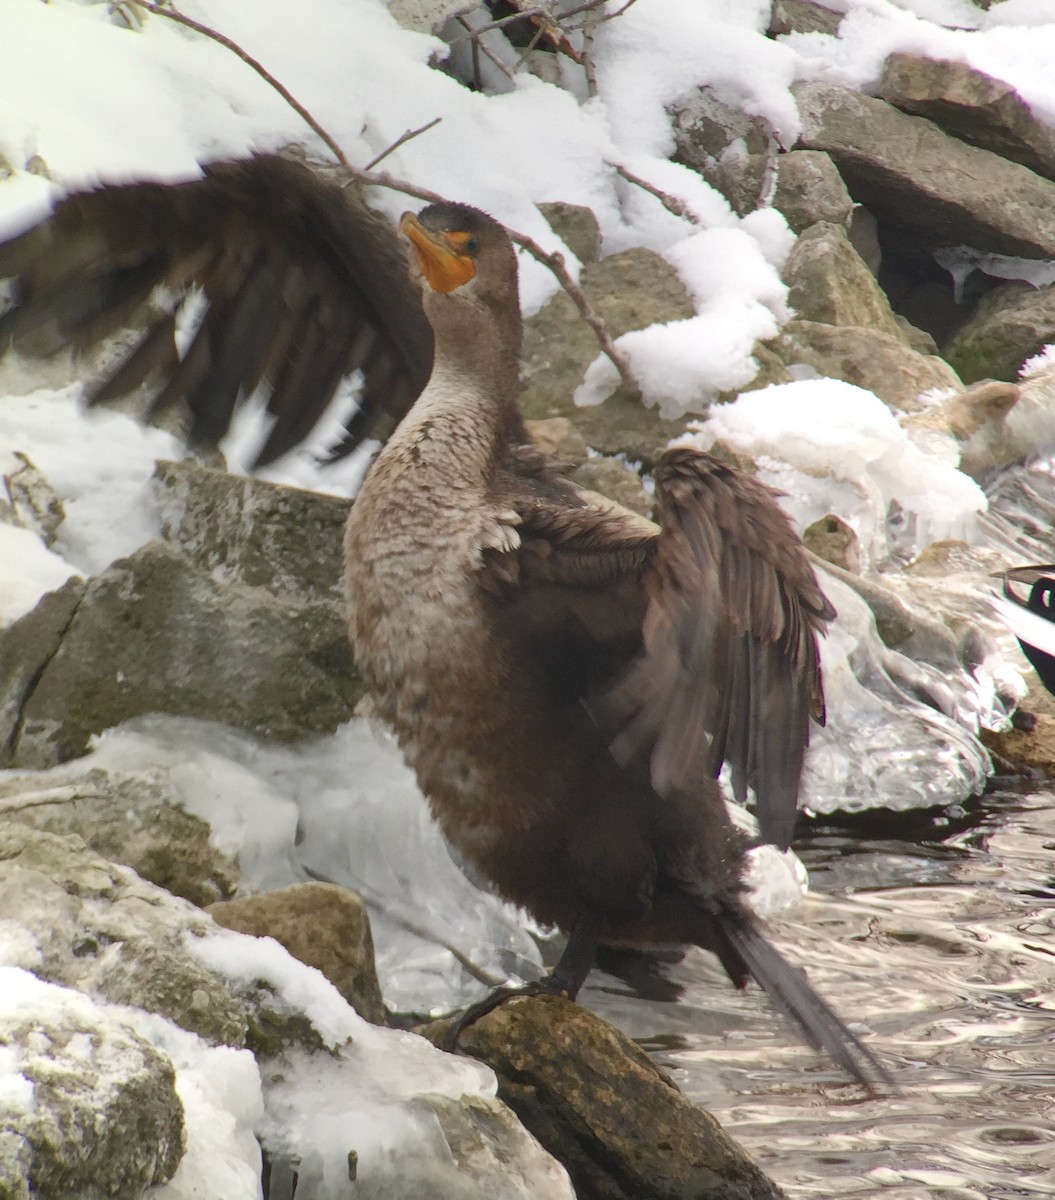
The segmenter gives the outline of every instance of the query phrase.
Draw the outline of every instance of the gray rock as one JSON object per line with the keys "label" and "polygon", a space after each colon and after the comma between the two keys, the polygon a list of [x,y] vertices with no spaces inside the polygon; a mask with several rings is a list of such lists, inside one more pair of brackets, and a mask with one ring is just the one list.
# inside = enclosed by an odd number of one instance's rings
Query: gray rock
{"label": "gray rock", "polygon": [[860,573],[860,543],[856,532],[846,521],[834,514],[828,514],[803,529],[802,540],[807,549],[828,564],[837,566],[846,571],[855,574]]}
{"label": "gray rock", "polygon": [[808,150],[793,150],[779,156],[776,163],[777,173],[772,205],[782,213],[793,231],[799,234],[818,221],[823,221],[846,227],[850,224],[853,202],[838,170],[830,156],[822,151]]}
{"label": "gray rock", "polygon": [[772,9],[768,31],[769,36],[775,37],[794,32],[836,34],[843,14],[811,0],[775,0]]}
{"label": "gray rock", "polygon": [[589,207],[563,202],[539,203],[538,208],[556,233],[582,264],[596,262],[600,244],[600,231],[596,216]]}
{"label": "gray rock", "polygon": [[1031,258],[1055,258],[1055,184],[1024,167],[954,138],[926,119],[905,114],[884,101],[830,83],[805,82],[792,88],[804,122],[799,147],[826,151],[833,157],[854,199],[870,208],[881,220],[916,230],[937,244],[967,244],[982,250]]}
{"label": "gray rock", "polygon": [[1055,130],[1039,121],[1028,105],[1010,85],[960,62],[926,58],[904,53],[894,53],[886,59],[879,87],[879,96],[904,111],[927,118],[958,138],[1021,164],[1048,178],[1055,178]]}
{"label": "gray rock", "polygon": [[148,1187],[166,1182],[175,1172],[183,1153],[183,1109],[175,1087],[175,1073],[168,1059],[115,1015],[80,993],[49,984],[6,966],[0,970],[5,995],[0,1000],[0,1045],[9,1079],[20,1075],[32,1092],[32,1102],[24,1106],[6,1104],[0,1138],[0,1194],[7,1200],[90,1200],[100,1197],[134,1200]]}
{"label": "gray rock", "polygon": [[144,879],[201,907],[232,895],[239,877],[238,864],[212,844],[209,825],[168,797],[160,783],[140,776],[112,774],[96,768],[82,774],[70,769],[59,775],[52,773],[7,777],[0,782],[0,816],[59,836],[76,834],[96,853],[113,862],[130,867]]}
{"label": "gray rock", "polygon": [[[665,421],[620,387],[604,404],[593,408],[576,408],[572,396],[598,351],[597,339],[563,290],[526,322],[519,397],[526,417],[532,421],[564,416],[578,429],[588,445],[605,454],[624,453],[649,465],[667,442],[685,430],[685,421]],[[658,255],[640,248],[616,254],[584,267],[579,281],[589,299],[606,322],[612,337],[659,322],[686,319],[694,314],[692,303],[675,270]]]}
{"label": "gray rock", "polygon": [[[556,997],[527,997],[511,1001],[471,1025],[459,1038],[459,1049],[487,1063],[499,1076],[499,1097],[509,1105],[546,1149],[567,1167],[579,1200],[667,1200],[671,1197],[707,1197],[711,1200],[776,1200],[782,1193],[708,1112],[690,1103],[631,1040],[582,1007]],[[439,1022],[422,1030],[429,1037],[440,1037],[446,1026]]]}
{"label": "gray rock", "polygon": [[972,315],[946,345],[945,356],[966,383],[989,378],[1007,381],[1015,380],[1023,363],[1055,339],[1055,287],[1034,288],[1028,284],[1016,281],[998,286],[978,302]]}
{"label": "gray rock", "polygon": [[[292,740],[309,732],[330,731],[349,717],[363,690],[354,669],[339,604],[334,600],[312,600],[224,582],[207,570],[197,568],[165,542],[150,543],[90,581],[50,656],[39,648],[30,656],[42,669],[27,681],[25,667],[15,672],[22,683],[8,689],[23,700],[8,758],[12,765],[38,769],[84,753],[90,736],[132,717],[155,711],[215,720],[279,740]],[[56,622],[44,623],[33,612],[7,629],[0,640],[0,647],[21,646],[32,626],[45,624],[49,650],[55,641]]]}
{"label": "gray rock", "polygon": [[364,1019],[384,1026],[386,1013],[375,969],[373,944],[368,913],[362,900],[355,892],[331,883],[309,882],[210,905],[209,913],[220,925],[257,937],[272,936],[297,959],[320,970]]}
{"label": "gray rock", "polygon": [[697,89],[689,100],[675,108],[672,114],[675,143],[674,160],[694,169],[724,196],[736,212],[743,214],[751,212],[770,200],[778,145],[772,131],[765,122],[725,103],[708,87]]}
{"label": "gray rock", "polygon": [[210,468],[187,460],[157,463],[154,490],[164,539],[180,550],[197,567],[251,587],[265,588],[277,595],[329,600],[342,604],[342,533],[352,501]]}
{"label": "gray rock", "polygon": [[245,1046],[254,1006],[233,996],[227,986],[196,962],[184,941],[188,934],[205,934],[216,928],[205,914],[89,850],[79,838],[42,832],[11,820],[0,820],[0,917],[18,954],[18,963],[45,980],[82,991],[101,1001],[131,1005],[163,1016],[211,1042]]}
{"label": "gray rock", "polygon": [[788,302],[802,320],[833,325],[872,328],[900,341],[903,334],[887,299],[871,271],[851,244],[846,232],[840,225],[819,221],[799,236],[786,262],[783,277],[789,288]]}
{"label": "gray rock", "polygon": [[900,339],[874,329],[793,320],[787,323],[778,337],[766,344],[789,367],[803,365],[813,369],[819,376],[840,379],[872,391],[893,409],[906,413],[920,410],[919,394],[933,388],[960,388],[960,379],[942,358],[919,354]]}
{"label": "gray rock", "polygon": [[87,584],[79,578],[71,578],[59,589],[42,597],[35,608],[0,632],[0,767],[15,765],[21,736],[25,706],[40,676],[57,652],[87,589]]}

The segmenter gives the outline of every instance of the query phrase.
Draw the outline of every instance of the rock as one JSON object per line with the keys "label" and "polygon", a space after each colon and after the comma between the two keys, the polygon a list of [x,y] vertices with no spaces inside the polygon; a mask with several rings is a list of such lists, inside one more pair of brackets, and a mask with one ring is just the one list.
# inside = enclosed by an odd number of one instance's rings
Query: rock
{"label": "rock", "polygon": [[708,87],[701,87],[686,101],[673,108],[672,117],[675,146],[673,159],[695,170],[724,196],[736,212],[742,215],[753,211],[768,200],[778,144],[767,122],[725,103]]}
{"label": "rock", "polygon": [[902,425],[919,446],[941,453],[941,440],[953,443],[959,452],[961,470],[979,480],[991,473],[994,467],[1006,466],[1025,452],[1006,419],[1027,392],[1020,385],[990,380],[985,380],[965,388],[938,404],[903,418]]}
{"label": "rock", "polygon": [[1009,381],[1015,380],[1023,363],[1055,339],[1055,287],[1034,288],[1028,284],[1016,281],[997,287],[980,300],[971,316],[945,346],[945,356],[967,383],[986,378]]}
{"label": "rock", "polygon": [[253,1007],[232,995],[228,987],[198,963],[186,947],[187,934],[207,934],[216,926],[198,909],[139,879],[130,869],[113,864],[88,849],[80,839],[42,832],[8,819],[0,822],[0,919],[7,933],[7,962],[33,971],[40,978],[85,992],[98,1000],[132,1005],[161,1015],[208,1041],[245,1046]]}
{"label": "rock", "polygon": [[793,87],[803,124],[799,147],[826,151],[833,157],[854,199],[870,208],[882,222],[913,228],[938,245],[967,244],[984,251],[1040,259],[1055,258],[1055,184],[991,152],[965,144],[923,118],[907,115],[883,101],[831,83],[803,82]]}
{"label": "rock", "polygon": [[[26,679],[25,666],[14,672],[23,683],[4,687],[22,699],[7,760],[13,765],[37,770],[85,753],[90,736],[132,717],[153,711],[216,720],[278,740],[292,740],[310,732],[330,731],[349,717],[363,690],[354,669],[338,602],[278,595],[260,588],[238,586],[194,565],[165,542],[152,542],[128,558],[118,560],[88,584],[50,654],[59,628],[32,612],[0,634],[0,649],[23,647],[31,633],[42,635],[30,658],[41,667],[36,677]],[[76,593],[63,588],[63,602],[46,599],[40,603],[64,618]]]}
{"label": "rock", "polygon": [[383,1026],[387,1019],[374,964],[374,953],[368,913],[358,894],[332,883],[309,882],[210,905],[208,912],[220,925],[257,937],[273,937],[300,961],[318,969],[364,1019]]}
{"label": "rock", "polygon": [[791,229],[798,234],[817,222],[822,221],[845,227],[849,226],[853,209],[853,202],[838,170],[830,156],[822,151],[806,150],[793,150],[777,157],[776,186],[772,202],[773,206],[784,215]]}
{"label": "rock", "polygon": [[53,544],[55,534],[65,518],[65,511],[61,498],[45,477],[26,455],[15,451],[15,456],[23,465],[3,478],[14,522],[37,534],[45,545],[49,547]]}
{"label": "rock", "polygon": [[92,1197],[132,1198],[172,1177],[183,1154],[183,1110],[175,1085],[175,1071],[167,1058],[114,1014],[78,992],[41,981],[25,970],[0,966],[0,1053],[4,1066],[4,1113],[0,1141],[0,1194],[7,1200],[67,1200]]}
{"label": "rock", "polygon": [[775,0],[771,12],[768,36],[775,37],[794,32],[835,35],[842,19],[843,13],[831,10],[822,3],[816,3],[811,0]]}
{"label": "rock", "polygon": [[277,595],[328,599],[343,605],[343,530],[351,504],[350,500],[211,469],[187,459],[180,462],[158,462],[155,473],[155,493],[164,539],[181,551],[197,567],[252,587],[263,587]]}
{"label": "rock", "polygon": [[646,490],[639,474],[631,467],[617,459],[605,457],[593,457],[573,471],[572,477],[579,486],[599,494],[647,518],[652,519],[654,507],[653,499]]}
{"label": "rock", "polygon": [[[749,1200],[781,1197],[780,1191],[706,1111],[690,1103],[631,1040],[582,1007],[559,997],[522,997],[504,1004],[466,1029],[459,1039],[460,1049],[488,1064],[499,1076],[499,1097],[508,1104],[540,1142],[569,1170],[578,1200],[667,1200],[671,1197],[706,1197],[710,1200]],[[441,1037],[446,1023],[435,1023],[421,1031],[431,1038]]]}
{"label": "rock", "polygon": [[803,542],[807,549],[830,565],[835,565],[848,572],[859,574],[861,561],[859,539],[853,528],[841,518],[834,514],[829,514],[807,526],[802,535]]}
{"label": "rock", "polygon": [[41,675],[57,652],[87,589],[87,584],[79,578],[71,578],[60,588],[43,596],[34,609],[0,632],[0,767],[14,765],[22,731],[24,709]]}
{"label": "rock", "polygon": [[232,895],[239,877],[238,864],[211,844],[209,825],[166,796],[160,784],[138,776],[117,776],[96,768],[84,774],[10,776],[0,781],[0,816],[57,835],[78,835],[93,851],[113,862],[128,866],[144,879],[200,907]]}
{"label": "rock", "polygon": [[951,367],[939,357],[921,355],[907,346],[903,340],[874,329],[847,326],[841,327],[814,322],[794,320],[787,323],[778,337],[766,344],[790,369],[800,364],[812,368],[819,376],[844,380],[872,391],[894,410],[912,413],[920,409],[919,395],[928,390],[960,388],[960,381]]}
{"label": "rock", "polygon": [[596,216],[589,207],[563,202],[539,203],[538,208],[552,228],[581,263],[592,263],[597,260],[600,244],[600,231]]}
{"label": "rock", "polygon": [[788,302],[800,319],[833,325],[872,328],[898,340],[902,340],[902,333],[887,299],[871,271],[851,244],[846,232],[841,226],[819,221],[799,236],[785,264],[783,277],[789,288]]}
{"label": "rock", "polygon": [[543,452],[560,458],[563,462],[576,466],[582,465],[589,457],[589,449],[583,437],[567,417],[552,417],[544,419],[525,422],[530,436],[534,442]]}
{"label": "rock", "polygon": [[[599,353],[596,337],[580,316],[570,297],[561,290],[540,311],[525,321],[524,352],[521,365],[520,398],[525,416],[532,421],[564,416],[579,430],[588,445],[604,454],[622,453],[649,466],[666,443],[684,431],[685,421],[665,421],[620,387],[603,405],[591,408],[576,408],[572,397],[587,367]],[[655,253],[640,248],[616,254],[584,267],[579,282],[615,337],[654,323],[685,319],[694,314],[692,303],[675,270]]]}
{"label": "rock", "polygon": [[[457,1172],[473,1179],[480,1197],[500,1197],[504,1200],[576,1200],[567,1172],[554,1157],[547,1153],[506,1105],[489,1098],[465,1095],[456,1100],[438,1095],[423,1095],[417,1099],[417,1107],[430,1111],[438,1123]],[[462,1193],[457,1176],[452,1170],[451,1177],[432,1194],[439,1200]],[[393,1195],[404,1187],[397,1163]],[[414,1193],[425,1200],[426,1192],[422,1189]]]}
{"label": "rock", "polygon": [[889,55],[884,65],[878,91],[881,97],[901,110],[927,118],[957,137],[1029,168],[1049,178],[1055,178],[1055,130],[1038,119],[1012,86],[962,62],[927,58],[900,52]]}

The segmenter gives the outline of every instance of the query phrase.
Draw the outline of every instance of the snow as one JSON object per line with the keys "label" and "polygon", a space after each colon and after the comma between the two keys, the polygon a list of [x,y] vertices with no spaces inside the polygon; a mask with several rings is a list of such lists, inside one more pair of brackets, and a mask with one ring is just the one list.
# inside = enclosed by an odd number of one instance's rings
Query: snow
{"label": "snow", "polygon": [[[697,316],[620,339],[649,402],[668,414],[699,410],[720,390],[735,390],[755,374],[751,347],[787,317],[786,291],[778,275],[793,238],[779,214],[767,210],[741,218],[697,174],[665,160],[672,144],[667,108],[702,86],[767,121],[782,145],[792,144],[800,121],[789,88],[798,79],[823,79],[874,91],[884,57],[894,49],[960,59],[1013,83],[1041,119],[1055,119],[1055,2],[1008,0],[985,12],[962,0],[828,0],[844,16],[838,38],[814,34],[767,40],[765,0],[642,0],[599,28],[595,41],[598,97],[588,99],[579,77],[565,90],[523,75],[495,96],[471,92],[428,64],[443,44],[398,26],[381,0],[185,0],[180,10],[233,38],[285,84],[360,165],[438,115],[441,124],[401,146],[383,164],[394,176],[479,205],[579,266],[537,211],[537,202],[559,200],[590,206],[600,223],[604,253],[641,245],[663,253],[686,281]],[[154,717],[101,736],[92,762],[108,769],[154,771],[213,825],[218,844],[238,855],[248,882],[267,888],[312,874],[349,883],[388,911],[377,937],[380,970],[389,1001],[406,1007],[457,1003],[480,989],[441,947],[448,942],[501,975],[536,974],[539,955],[518,914],[473,890],[450,859],[393,747],[359,723],[299,748],[268,748],[228,731]],[[0,238],[27,227],[63,192],[103,181],[195,178],[201,161],[301,142],[323,152],[298,115],[260,77],[228,50],[160,17],[146,17],[141,33],[126,29],[107,4],[76,0],[6,0],[0,7]],[[800,526],[833,509],[856,523],[872,563],[937,537],[967,533],[984,499],[943,448],[915,445],[873,395],[831,380],[802,380],[743,397],[712,412],[697,434],[704,445],[718,438],[756,454]],[[150,485],[154,461],[182,453],[172,437],[114,412],[80,413],[76,364],[34,374],[9,363],[0,372],[0,473],[11,469],[16,450],[28,454],[64,499],[66,518],[50,551],[27,532],[0,524],[0,621],[10,622],[72,574],[91,575],[158,533]],[[212,1047],[141,1016],[139,1028],[173,1058],[188,1117],[188,1152],[175,1180],[154,1197],[256,1196],[260,1159],[252,1131],[265,1121],[262,1083],[248,1052]],[[409,1069],[405,1042],[394,1052],[269,944],[248,947],[220,936],[198,951],[237,978],[263,974],[304,1007],[340,1051],[325,1080],[305,1061],[282,1086],[271,1081],[266,1122],[290,1136],[321,1083],[337,1088],[335,1130],[349,1108],[369,1106],[379,1147],[398,1120],[376,1094],[357,1096],[348,1081],[356,1069],[394,1079]],[[900,740],[906,733],[879,699],[866,726],[840,727],[840,689],[856,686],[845,664],[864,642],[859,600],[839,593],[840,622],[826,646],[831,736]],[[821,738],[808,768],[820,796],[857,786],[877,803],[915,786],[911,763],[900,778],[848,780],[846,756]],[[270,474],[299,484],[353,492],[361,464],[322,476],[308,457],[297,455]],[[524,311],[537,310],[557,286],[543,266],[521,256]],[[686,202],[698,222],[681,219],[616,173],[617,164]],[[0,1051],[0,1109],[32,1103],[16,1064]],[[978,762],[965,749],[941,777],[950,794],[975,785]],[[607,360],[596,360],[577,398],[597,403],[616,383]],[[397,191],[376,190],[371,201],[393,216],[412,204]],[[892,501],[904,511],[908,532],[899,544],[885,522]],[[485,1081],[436,1075],[435,1089],[489,1087]],[[0,1005],[20,996],[6,975]],[[234,439],[253,437],[249,418]],[[801,886],[790,863],[788,892]],[[0,947],[17,935],[0,928]]]}
{"label": "snow", "polygon": [[[742,394],[734,402],[714,407],[691,442],[707,450],[718,440],[761,461],[760,477],[785,493],[785,505],[801,529],[830,512],[836,512],[855,528],[870,565],[882,565],[896,548],[889,540],[888,515],[893,502],[913,516],[912,542],[921,547],[943,538],[970,539],[973,517],[986,506],[986,497],[976,482],[951,465],[941,453],[929,453],[913,442],[887,407],[872,392],[832,378],[798,381]],[[832,485],[845,484],[837,503],[832,503]]]}

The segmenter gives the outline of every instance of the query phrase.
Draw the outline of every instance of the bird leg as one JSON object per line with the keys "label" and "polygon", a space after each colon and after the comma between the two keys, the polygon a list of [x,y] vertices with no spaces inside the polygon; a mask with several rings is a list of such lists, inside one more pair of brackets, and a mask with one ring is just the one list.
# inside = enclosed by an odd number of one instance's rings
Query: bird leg
{"label": "bird leg", "polygon": [[591,924],[579,924],[572,930],[559,960],[551,972],[536,981],[517,986],[501,986],[481,1000],[465,1009],[450,1025],[439,1042],[440,1049],[455,1053],[458,1039],[463,1031],[484,1016],[510,999],[521,996],[544,995],[558,995],[574,1001],[594,964],[600,940],[596,927]]}

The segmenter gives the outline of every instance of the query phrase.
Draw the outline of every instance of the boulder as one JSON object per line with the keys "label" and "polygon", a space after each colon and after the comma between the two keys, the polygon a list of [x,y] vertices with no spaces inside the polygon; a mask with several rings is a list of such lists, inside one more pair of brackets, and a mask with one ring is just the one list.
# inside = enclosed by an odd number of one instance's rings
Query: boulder
{"label": "boulder", "polygon": [[968,383],[987,378],[1009,381],[1016,380],[1023,363],[1055,339],[1055,287],[1035,288],[1023,282],[1014,281],[998,286],[980,300],[971,316],[945,346],[945,356],[964,381]]}
{"label": "boulder", "polygon": [[213,904],[207,911],[220,925],[257,937],[273,937],[297,959],[319,970],[364,1019],[384,1026],[386,1013],[375,969],[373,944],[367,908],[358,894],[336,884],[309,882]]}
{"label": "boulder", "polygon": [[922,408],[918,397],[927,390],[960,388],[960,380],[950,366],[940,357],[921,354],[909,347],[903,339],[872,328],[830,325],[818,322],[795,320],[786,323],[779,336],[766,344],[789,369],[804,364],[820,376],[844,380],[872,391],[893,409],[903,412],[914,412]]}
{"label": "boulder", "polygon": [[216,927],[201,911],[140,879],[136,874],[93,853],[76,836],[60,837],[5,819],[0,822],[0,919],[8,932],[6,962],[32,970],[39,978],[81,991],[104,1003],[127,1004],[162,1016],[211,1042],[245,1046],[253,1010],[193,957],[186,943],[187,934],[203,935]]}
{"label": "boulder", "polygon": [[827,222],[817,222],[798,236],[784,267],[783,278],[789,289],[788,302],[800,319],[813,322],[875,329],[896,339],[903,340],[903,334],[885,294],[841,226]]}
{"label": "boulder", "polygon": [[820,33],[830,35],[835,35],[844,14],[813,0],[775,0],[772,6],[768,35],[773,38],[790,33]]}
{"label": "boulder", "polygon": [[[499,1076],[499,1094],[540,1142],[568,1168],[578,1200],[666,1200],[672,1197],[696,1197],[711,1200],[774,1200],[783,1194],[708,1112],[689,1102],[633,1041],[581,1006],[558,997],[538,996],[512,999],[467,1028],[460,1036],[458,1048],[488,1064]],[[421,1030],[428,1037],[439,1040],[448,1025],[439,1021]]]}
{"label": "boulder", "polygon": [[675,143],[674,160],[695,170],[726,198],[734,210],[742,215],[753,211],[768,201],[778,145],[772,131],[766,122],[724,102],[709,87],[701,87],[671,113]]}
{"label": "boulder", "polygon": [[46,615],[35,610],[0,633],[0,660],[4,665],[9,765],[39,769],[84,753],[92,735],[132,717],[155,711],[211,719],[279,740],[292,740],[307,733],[333,729],[349,718],[363,690],[354,668],[338,601],[315,599],[225,581],[159,540],[114,563],[82,589],[72,584],[41,602]]}
{"label": "boulder", "polygon": [[302,600],[305,595],[343,604],[343,531],[351,504],[351,500],[204,467],[190,459],[178,462],[159,462],[155,469],[154,490],[164,540],[183,553],[194,566],[224,579]]}
{"label": "boulder", "polygon": [[1055,129],[1039,120],[1028,105],[1011,85],[961,62],[919,56],[899,52],[889,55],[884,66],[877,94],[900,110],[929,119],[956,137],[1018,163],[1047,178],[1055,178]]}
{"label": "boulder", "polygon": [[[621,387],[600,407],[578,408],[572,396],[598,351],[596,336],[582,320],[571,298],[561,290],[538,312],[525,321],[524,350],[521,367],[520,399],[526,417],[531,421],[565,416],[578,430],[589,446],[605,454],[623,453],[648,465],[670,440],[684,431],[685,422],[664,420]],[[613,337],[657,323],[685,319],[694,314],[692,302],[676,271],[660,255],[640,248],[611,255],[583,268],[579,281],[591,303],[604,319]]]}
{"label": "boulder", "polygon": [[597,219],[590,207],[564,202],[544,202],[537,206],[552,228],[581,263],[591,263],[597,260],[600,244],[600,231]]}
{"label": "boulder", "polygon": [[868,206],[881,221],[915,230],[938,245],[968,244],[982,251],[1039,259],[1055,258],[1055,184],[1025,167],[951,136],[931,121],[904,113],[884,101],[832,83],[802,82],[792,88],[803,120],[798,147],[826,151],[835,161],[854,199]]}
{"label": "boulder", "polygon": [[831,156],[821,151],[807,150],[792,150],[779,156],[776,161],[776,185],[772,201],[773,207],[782,213],[793,231],[799,234],[820,220],[844,227],[850,226],[853,207],[853,201]]}
{"label": "boulder", "polygon": [[183,1112],[172,1063],[109,1008],[76,991],[44,982],[19,967],[0,966],[0,1055],[4,1064],[4,1112],[0,1138],[0,1194],[7,1200],[71,1200],[100,1196],[134,1200],[148,1187],[166,1182],[174,1175],[184,1150]]}
{"label": "boulder", "polygon": [[0,816],[54,834],[79,836],[97,855],[134,869],[142,878],[200,907],[233,895],[239,876],[237,863],[212,844],[209,825],[169,797],[160,783],[137,775],[120,775],[95,769],[85,772],[9,776],[0,781]]}

